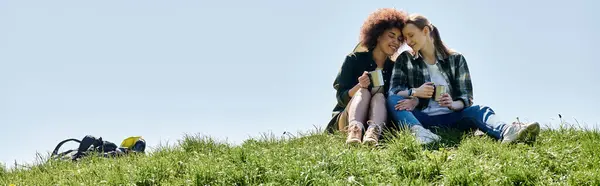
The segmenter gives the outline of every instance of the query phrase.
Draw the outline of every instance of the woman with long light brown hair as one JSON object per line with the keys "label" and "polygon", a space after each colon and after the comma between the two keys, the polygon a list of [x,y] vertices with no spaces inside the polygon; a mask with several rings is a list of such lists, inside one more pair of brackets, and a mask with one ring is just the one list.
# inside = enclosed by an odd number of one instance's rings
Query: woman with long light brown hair
{"label": "woman with long light brown hair", "polygon": [[473,105],[473,93],[470,74],[466,60],[463,55],[448,48],[441,39],[439,31],[426,17],[418,14],[411,14],[407,20],[402,32],[407,44],[411,47],[415,55],[405,51],[396,59],[387,104],[389,110],[395,123],[403,127],[409,128],[415,135],[419,142],[426,144],[440,140],[442,138],[428,130],[434,127],[440,127],[460,129],[478,129],[492,137],[507,142],[534,141],[538,134],[540,129],[538,122],[524,123],[517,121],[510,124],[497,120],[494,111],[490,108],[485,106]]}

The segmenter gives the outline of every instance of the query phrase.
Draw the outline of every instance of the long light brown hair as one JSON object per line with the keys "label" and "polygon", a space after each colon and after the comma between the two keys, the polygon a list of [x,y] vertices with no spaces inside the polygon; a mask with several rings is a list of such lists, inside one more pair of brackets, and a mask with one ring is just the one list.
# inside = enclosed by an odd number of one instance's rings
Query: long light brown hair
{"label": "long light brown hair", "polygon": [[450,49],[445,45],[441,39],[439,32],[439,30],[432,24],[430,22],[425,16],[418,14],[411,14],[408,19],[407,18],[406,24],[412,24],[416,26],[418,28],[422,30],[426,28],[430,29],[430,35],[433,39],[435,50],[442,54],[443,58],[446,58],[452,54],[455,53],[452,49]]}

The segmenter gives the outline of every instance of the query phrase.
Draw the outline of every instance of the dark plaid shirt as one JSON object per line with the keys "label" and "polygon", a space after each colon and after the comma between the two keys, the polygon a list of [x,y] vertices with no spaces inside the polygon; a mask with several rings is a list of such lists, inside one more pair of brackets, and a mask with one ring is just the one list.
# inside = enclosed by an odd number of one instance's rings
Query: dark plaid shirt
{"label": "dark plaid shirt", "polygon": [[[336,79],[334,81],[333,86],[336,91],[337,104],[333,110],[334,113],[339,112],[345,109],[351,98],[348,91],[358,84],[358,78],[362,75],[365,70],[369,72],[374,70],[378,67],[373,59],[372,52],[368,51],[366,52],[356,52],[348,55],[343,63],[341,68],[337,75]],[[385,63],[382,72],[383,77],[384,81],[384,85],[383,90],[388,90],[390,86],[390,81],[392,70],[394,66],[394,62],[388,58]],[[369,85],[369,90],[372,90],[373,85]],[[387,97],[387,91],[383,92]]]}
{"label": "dark plaid shirt", "polygon": [[[450,55],[446,58],[443,58],[441,54],[437,53],[437,62],[436,64],[449,84],[448,91],[453,99],[463,101],[465,108],[471,106],[473,103],[473,92],[471,80],[467,63],[463,55],[456,53]],[[393,73],[391,79],[391,86],[389,90],[389,94],[396,94],[401,91],[411,88],[417,88],[426,82],[430,82],[430,76],[427,67],[420,54],[413,56],[407,50],[398,57],[394,66]],[[416,108],[420,110],[424,109],[428,107],[429,99],[424,99],[420,98],[419,103]]]}

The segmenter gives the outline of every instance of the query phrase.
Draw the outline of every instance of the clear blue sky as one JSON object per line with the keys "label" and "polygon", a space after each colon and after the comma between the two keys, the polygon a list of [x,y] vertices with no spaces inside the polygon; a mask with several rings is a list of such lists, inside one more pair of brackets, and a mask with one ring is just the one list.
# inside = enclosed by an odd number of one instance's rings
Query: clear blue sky
{"label": "clear blue sky", "polygon": [[558,112],[570,122],[575,118],[586,126],[598,126],[600,116],[594,108],[599,102],[599,63],[596,53],[600,30],[596,1],[550,1],[544,0],[464,1],[344,1],[340,0],[324,1],[263,1],[84,1],[0,0],[0,161],[7,163],[33,161],[36,152],[47,153],[61,140],[91,134],[117,142],[130,135],[144,135],[151,148],[162,142],[173,144],[185,134],[202,134],[235,143],[264,132],[272,132],[278,137],[285,131],[293,132],[310,130],[314,125],[323,127],[329,120],[335,101],[332,83],[345,56],[357,43],[359,29],[366,17],[377,8],[394,7],[426,15],[440,30],[442,38],[447,44],[465,55],[471,70],[474,85],[475,103],[489,105],[505,120],[511,121],[517,116],[526,121],[538,120],[544,125],[558,126]]}

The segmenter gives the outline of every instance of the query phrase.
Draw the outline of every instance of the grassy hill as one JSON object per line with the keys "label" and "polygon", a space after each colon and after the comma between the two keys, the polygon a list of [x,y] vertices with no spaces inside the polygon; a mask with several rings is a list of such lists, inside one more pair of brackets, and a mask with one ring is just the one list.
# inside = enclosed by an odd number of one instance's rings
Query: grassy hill
{"label": "grassy hill", "polygon": [[328,135],[316,132],[295,137],[280,139],[266,137],[246,141],[241,145],[233,146],[200,136],[186,136],[175,146],[161,148],[150,154],[113,159],[90,157],[77,163],[60,161],[53,161],[29,168],[12,170],[0,169],[0,185],[10,185],[191,185],[371,185],[376,184],[409,185],[440,184],[449,185],[600,185],[600,132],[560,128],[542,131],[536,143],[531,145],[523,144],[508,145],[497,142],[488,137],[480,137],[467,134],[453,138],[447,137],[454,132],[443,132],[441,136],[446,136],[446,140],[433,147],[423,147],[415,143],[414,138],[405,132],[387,140],[380,147],[352,146],[344,145],[344,135]]}

